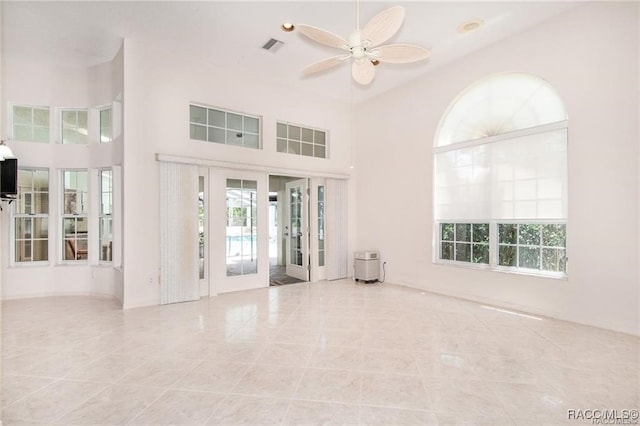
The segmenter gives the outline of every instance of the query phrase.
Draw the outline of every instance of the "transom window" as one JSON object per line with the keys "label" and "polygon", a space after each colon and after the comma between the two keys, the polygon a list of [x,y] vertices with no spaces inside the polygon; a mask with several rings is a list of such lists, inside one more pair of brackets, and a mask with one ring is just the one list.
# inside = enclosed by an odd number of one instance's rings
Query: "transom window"
{"label": "transom window", "polygon": [[19,105],[13,105],[12,114],[13,139],[19,141],[32,142],[49,143],[50,139],[50,116],[49,107],[42,107]]}
{"label": "transom window", "polygon": [[88,138],[88,110],[84,109],[76,109],[72,110],[61,110],[61,140],[63,144],[87,144]]}
{"label": "transom window", "polygon": [[281,122],[277,122],[277,152],[289,153],[318,158],[327,158],[327,132],[325,131],[297,125]]}
{"label": "transom window", "polygon": [[478,82],[462,93],[451,105],[441,121],[434,148],[434,215],[437,233],[436,262],[451,262],[488,268],[558,276],[566,276],[567,160],[567,116],[563,103],[551,86],[539,77],[524,73],[505,73],[491,76]]}
{"label": "transom window", "polygon": [[260,149],[260,117],[196,105],[190,105],[190,138],[192,139],[251,148]]}

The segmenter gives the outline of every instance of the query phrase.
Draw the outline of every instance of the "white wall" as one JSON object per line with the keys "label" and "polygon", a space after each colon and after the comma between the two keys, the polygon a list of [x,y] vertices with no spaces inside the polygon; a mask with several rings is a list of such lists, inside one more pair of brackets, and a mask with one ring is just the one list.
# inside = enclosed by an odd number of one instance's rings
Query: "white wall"
{"label": "white wall", "polygon": [[[59,145],[59,129],[56,108],[89,108],[111,104],[123,91],[123,54],[121,50],[112,61],[89,68],[71,67],[40,62],[29,58],[3,58],[2,69],[2,104],[13,103],[51,107],[51,144],[11,141],[7,113],[2,116],[2,138],[7,140],[21,167],[46,167],[50,172],[49,265],[10,264],[10,208],[2,212],[2,264],[3,282],[2,295],[3,299],[70,294],[95,294],[113,296],[122,300],[122,272],[109,265],[100,265],[95,261],[78,265],[61,264],[60,222],[60,205],[59,201],[60,183],[59,170],[66,168],[103,168],[122,163],[122,136],[117,137],[111,144]],[[90,218],[90,229],[95,232],[90,238],[97,243],[97,224],[92,224]]]}
{"label": "white wall", "polygon": [[[400,88],[359,106],[356,119],[358,131],[356,150],[357,237],[356,248],[380,248],[383,261],[387,261],[387,281],[635,334],[639,334],[638,247],[639,218],[638,201],[638,56],[638,4],[611,2],[581,6],[529,30],[470,55]],[[432,147],[439,120],[451,101],[464,89],[484,76],[503,71],[520,71],[534,73],[549,81],[564,99],[569,115],[569,152],[568,157],[569,201],[568,234],[569,279],[565,281],[433,264]]]}
{"label": "white wall", "polygon": [[[125,40],[125,92],[124,205],[124,269],[125,307],[152,305],[159,303],[159,211],[159,174],[155,154],[169,154],[196,158],[301,170],[317,173],[349,173],[350,145],[349,137],[351,125],[349,106],[282,87],[275,87],[262,82],[259,75],[240,75],[207,63],[206,58],[183,56],[179,52],[166,50],[150,41]],[[189,139],[189,102],[194,102],[255,115],[262,116],[263,150],[258,150],[198,141]],[[329,130],[329,159],[318,159],[276,152],[276,120],[281,120]]]}

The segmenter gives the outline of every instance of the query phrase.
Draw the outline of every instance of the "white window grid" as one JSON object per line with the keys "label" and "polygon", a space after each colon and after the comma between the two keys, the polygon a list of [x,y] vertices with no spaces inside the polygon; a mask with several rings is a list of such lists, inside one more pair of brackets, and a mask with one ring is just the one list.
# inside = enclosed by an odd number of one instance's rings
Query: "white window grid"
{"label": "white window grid", "polygon": [[[436,247],[434,259],[436,263],[466,266],[497,271],[566,279],[568,275],[568,267],[567,226],[566,221],[522,220],[478,221],[452,221],[442,220],[435,223]],[[486,243],[489,249],[489,262],[474,262],[457,260],[455,257],[443,252],[443,243],[469,243],[465,241],[443,240],[442,229],[444,224],[465,225],[489,224],[489,239]],[[545,237],[542,230],[546,227],[558,227],[562,229],[562,245],[545,243]],[[524,226],[533,227],[539,227],[539,243],[535,244],[521,242],[520,231]],[[509,225],[516,227],[517,231],[515,242],[500,242],[499,227]],[[538,254],[538,263],[534,266],[521,260],[524,250],[535,250]],[[507,248],[513,250],[514,261],[507,264],[501,260],[500,250]],[[545,265],[545,255],[546,262],[555,261],[558,267],[551,269]],[[471,242],[471,245],[478,244],[477,242]]]}
{"label": "white window grid", "polygon": [[111,263],[113,260],[113,171],[112,169],[100,169],[98,178],[100,199],[100,206],[98,219],[99,221],[99,236],[98,240],[99,246],[99,262]]}
{"label": "white window grid", "polygon": [[88,109],[74,108],[60,109],[60,140],[62,144],[74,144],[87,145],[89,138],[89,113]]}
{"label": "white window grid", "polygon": [[189,112],[190,134],[190,139],[243,147],[257,149],[261,149],[261,120],[259,116],[196,104],[190,104]]}
{"label": "white window grid", "polygon": [[[48,263],[49,239],[49,170],[38,168],[19,168],[19,177],[18,196],[13,208],[12,233],[13,239],[12,256],[13,262],[17,264],[37,264]],[[46,182],[46,188],[36,186],[36,175]],[[43,254],[35,256],[35,245],[41,245],[40,250]],[[43,234],[37,237],[33,234],[39,226]],[[25,230],[23,239],[17,236],[21,229]]]}
{"label": "white window grid", "polygon": [[50,143],[50,108],[47,106],[37,106],[17,104],[11,104],[11,118],[12,140],[27,142]]}
{"label": "white window grid", "polygon": [[88,238],[89,234],[88,223],[88,170],[84,169],[66,169],[61,171],[61,183],[62,207],[61,212],[62,257],[62,262],[88,262]]}
{"label": "white window grid", "polygon": [[319,158],[328,158],[327,139],[328,131],[286,122],[276,122],[276,134],[277,138],[276,143],[277,152],[287,153]]}

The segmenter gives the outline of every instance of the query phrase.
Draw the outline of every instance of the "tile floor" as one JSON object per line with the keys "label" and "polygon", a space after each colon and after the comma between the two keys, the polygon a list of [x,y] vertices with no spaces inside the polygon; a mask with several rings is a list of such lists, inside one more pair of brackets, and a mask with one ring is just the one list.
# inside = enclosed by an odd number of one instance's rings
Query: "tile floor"
{"label": "tile floor", "polygon": [[87,297],[64,297],[8,301],[2,303],[2,424],[108,425],[365,424],[369,425],[452,424],[523,425],[587,424],[591,421],[566,420],[568,409],[639,409],[639,338],[550,319],[534,319],[487,309],[482,305],[387,284],[357,284],[348,280],[335,282],[304,283],[223,295],[194,302],[121,311],[113,300]]}

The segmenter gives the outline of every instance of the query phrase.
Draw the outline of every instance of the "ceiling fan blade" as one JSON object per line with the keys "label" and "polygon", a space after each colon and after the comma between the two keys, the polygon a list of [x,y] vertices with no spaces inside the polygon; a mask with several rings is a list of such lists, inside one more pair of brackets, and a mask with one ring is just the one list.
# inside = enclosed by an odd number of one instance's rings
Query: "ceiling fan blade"
{"label": "ceiling fan blade", "polygon": [[352,55],[348,54],[346,55],[341,55],[321,60],[311,64],[302,69],[302,76],[307,76],[311,74],[326,70],[331,68],[340,64]]}
{"label": "ceiling fan blade", "polygon": [[407,44],[392,44],[376,47],[371,53],[371,57],[380,61],[381,62],[402,64],[403,63],[411,63],[426,59],[430,56],[430,51],[420,46]]}
{"label": "ceiling fan blade", "polygon": [[405,9],[401,6],[395,6],[381,12],[372,18],[365,26],[362,31],[362,40],[367,40],[370,42],[370,46],[376,46],[390,39],[401,27],[405,16]]}
{"label": "ceiling fan blade", "polygon": [[301,33],[310,39],[319,43],[332,47],[348,50],[348,42],[341,37],[332,33],[312,26],[301,24],[296,24],[295,28]]}
{"label": "ceiling fan blade", "polygon": [[358,60],[354,60],[352,66],[352,76],[354,80],[358,83],[363,85],[367,85],[372,82],[375,76],[375,67],[370,60],[366,59],[360,59]]}

